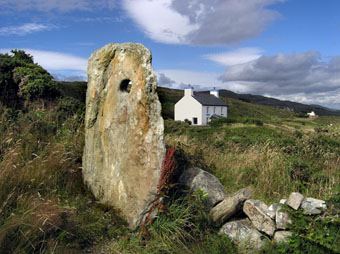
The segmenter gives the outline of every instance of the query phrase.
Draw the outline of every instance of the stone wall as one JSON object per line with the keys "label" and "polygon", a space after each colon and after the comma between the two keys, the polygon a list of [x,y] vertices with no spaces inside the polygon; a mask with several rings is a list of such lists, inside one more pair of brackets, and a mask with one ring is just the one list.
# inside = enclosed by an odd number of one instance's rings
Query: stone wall
{"label": "stone wall", "polygon": [[225,234],[248,253],[252,253],[263,247],[266,240],[270,239],[277,242],[286,241],[293,233],[287,230],[292,222],[288,213],[282,209],[284,204],[290,209],[296,210],[301,209],[306,216],[322,214],[323,210],[327,209],[325,201],[309,197],[305,197],[301,194],[295,192],[291,193],[287,200],[283,199],[278,203],[272,204],[268,207],[263,201],[250,199],[252,195],[251,190],[244,188],[229,196],[225,194],[223,187],[215,176],[198,168],[189,168],[183,172],[180,178],[180,184],[192,191],[200,190],[204,191],[207,195],[208,206],[206,208],[209,212],[213,221],[220,226],[219,234]]}

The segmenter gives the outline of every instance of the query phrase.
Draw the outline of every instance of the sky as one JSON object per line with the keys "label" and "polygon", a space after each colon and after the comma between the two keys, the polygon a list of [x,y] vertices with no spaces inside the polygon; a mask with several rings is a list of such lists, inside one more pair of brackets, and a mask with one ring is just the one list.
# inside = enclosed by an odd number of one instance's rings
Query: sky
{"label": "sky", "polygon": [[0,0],[0,53],[5,53],[13,49],[23,49],[34,57],[35,61],[45,68],[58,80],[77,81],[87,79],[86,75],[87,61],[92,52],[109,43],[121,43],[128,42],[141,43],[151,50],[153,58],[153,67],[157,75],[160,87],[182,88],[190,84],[197,90],[205,90],[214,88],[230,90],[234,92],[261,95],[308,104],[316,104],[340,110],[340,0],[95,0]]}

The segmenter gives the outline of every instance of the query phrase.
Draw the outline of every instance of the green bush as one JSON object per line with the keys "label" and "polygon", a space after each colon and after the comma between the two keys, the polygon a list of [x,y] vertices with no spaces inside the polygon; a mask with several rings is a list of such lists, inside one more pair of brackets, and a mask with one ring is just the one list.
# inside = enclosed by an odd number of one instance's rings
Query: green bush
{"label": "green bush", "polygon": [[278,253],[283,254],[287,253],[298,254],[310,253],[323,254],[335,254],[340,253],[340,220],[337,216],[339,209],[335,212],[330,211],[326,211],[324,216],[307,216],[301,211],[294,211],[291,209],[286,208],[293,222],[289,228],[293,233],[286,244],[280,244],[266,248],[262,253]]}
{"label": "green bush", "polygon": [[60,92],[52,80],[53,78],[47,71],[37,64],[33,62],[33,57],[21,50],[12,50],[12,55],[4,54],[0,54],[0,99],[4,105],[18,107],[20,104],[20,100],[24,100],[31,101],[44,98],[53,98],[60,95]]}
{"label": "green bush", "polygon": [[259,119],[255,118],[243,117],[229,117],[225,118],[221,118],[215,119],[209,122],[209,126],[214,127],[220,127],[224,125],[225,124],[237,123],[250,124],[254,124],[258,126],[263,126],[263,121]]}
{"label": "green bush", "polygon": [[42,98],[53,98],[59,96],[60,92],[55,84],[52,80],[53,77],[44,69],[40,66],[36,64],[28,64],[23,67],[18,67],[14,69],[14,81],[19,84],[18,96],[23,99],[31,101]]}
{"label": "green bush", "polygon": [[164,132],[167,133],[175,133],[182,134],[186,132],[190,127],[189,123],[184,122],[180,121],[175,121],[171,119],[166,119],[164,122],[164,128],[165,126]]}
{"label": "green bush", "polygon": [[214,127],[220,127],[224,125],[225,124],[235,123],[237,122],[237,118],[233,117],[228,117],[226,118],[221,118],[215,119],[209,122],[209,126]]}

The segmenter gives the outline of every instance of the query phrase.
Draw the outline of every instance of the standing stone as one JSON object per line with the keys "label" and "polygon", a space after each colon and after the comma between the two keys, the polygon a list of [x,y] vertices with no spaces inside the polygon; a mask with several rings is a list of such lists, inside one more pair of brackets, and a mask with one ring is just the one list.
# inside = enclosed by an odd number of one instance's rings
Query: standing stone
{"label": "standing stone", "polygon": [[273,235],[276,227],[274,221],[267,215],[268,209],[267,205],[262,201],[258,200],[247,200],[244,204],[243,210],[245,214],[249,217],[255,227],[260,231],[264,232],[272,237]]}
{"label": "standing stone", "polygon": [[250,198],[252,194],[251,190],[244,188],[243,188],[232,195],[228,197],[227,197],[210,210],[210,214],[214,222],[221,223],[225,221],[238,211],[242,209],[242,205],[244,201]]}
{"label": "standing stone", "polygon": [[286,203],[286,205],[287,205],[294,209],[294,210],[298,210],[298,207],[299,209],[301,203],[304,198],[305,197],[301,194],[297,192],[292,192],[289,197]]}
{"label": "standing stone", "polygon": [[217,178],[213,175],[201,169],[197,168],[189,168],[182,173],[179,179],[179,183],[193,191],[197,191],[199,189],[203,191],[208,194],[207,201],[207,210],[209,210],[226,197],[226,194],[222,185]]}
{"label": "standing stone", "polygon": [[85,182],[99,201],[117,210],[128,222],[131,229],[136,229],[149,209],[157,191],[165,150],[163,133],[164,127],[161,115],[161,106],[156,92],[157,84],[157,79],[151,65],[151,52],[142,45],[129,43],[119,44],[111,43],[92,53],[88,63],[88,85],[86,99],[85,134],[85,145],[83,157],[83,176]]}

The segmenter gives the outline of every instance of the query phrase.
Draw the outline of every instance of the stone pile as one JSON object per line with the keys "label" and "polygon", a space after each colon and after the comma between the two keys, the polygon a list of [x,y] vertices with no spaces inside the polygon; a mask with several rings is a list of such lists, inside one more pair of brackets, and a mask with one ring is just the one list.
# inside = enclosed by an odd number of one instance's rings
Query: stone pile
{"label": "stone pile", "polygon": [[286,229],[292,222],[289,217],[289,214],[282,209],[284,204],[294,210],[302,209],[304,214],[309,215],[317,215],[327,208],[325,201],[308,197],[306,199],[302,194],[295,192],[291,193],[288,200],[282,199],[279,204],[275,203],[268,206],[261,200],[254,200],[250,199],[252,194],[250,190],[245,188],[229,196],[227,196],[221,184],[215,176],[198,168],[190,168],[182,173],[179,183],[193,191],[200,189],[208,194],[208,203],[207,208],[214,222],[221,226],[220,230],[220,234],[225,234],[230,238],[240,245],[255,249],[260,249],[264,244],[266,239],[272,239],[277,242],[285,241],[293,234]]}

